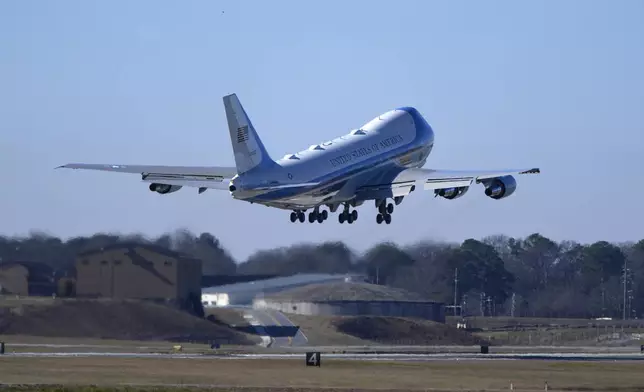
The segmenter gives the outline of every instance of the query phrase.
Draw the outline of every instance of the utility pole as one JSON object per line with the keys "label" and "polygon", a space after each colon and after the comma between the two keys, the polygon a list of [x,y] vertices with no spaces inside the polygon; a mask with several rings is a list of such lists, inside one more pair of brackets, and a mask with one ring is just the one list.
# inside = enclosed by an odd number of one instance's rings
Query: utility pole
{"label": "utility pole", "polygon": [[[461,300],[460,311],[462,317],[464,315],[467,309],[467,294],[468,293],[464,294]],[[465,308],[465,312],[464,311]]]}
{"label": "utility pole", "polygon": [[605,317],[605,289],[604,284],[603,277],[602,275],[600,284],[601,288],[602,302],[602,311],[601,316],[604,317]]}
{"label": "utility pole", "polygon": [[512,294],[511,305],[511,317],[513,317],[514,319],[515,313],[515,293]]}
{"label": "utility pole", "polygon": [[485,316],[484,309],[484,305],[485,293],[481,292],[480,295],[480,305],[479,303],[480,309],[480,314],[481,316]]}
{"label": "utility pole", "polygon": [[626,316],[627,290],[627,279],[628,271],[627,266],[626,264],[627,260],[625,257],[623,271],[623,320],[626,320]]}
{"label": "utility pole", "polygon": [[455,269],[454,286],[454,303],[453,301],[454,309],[454,316],[456,316],[456,311],[458,296],[458,268]]}

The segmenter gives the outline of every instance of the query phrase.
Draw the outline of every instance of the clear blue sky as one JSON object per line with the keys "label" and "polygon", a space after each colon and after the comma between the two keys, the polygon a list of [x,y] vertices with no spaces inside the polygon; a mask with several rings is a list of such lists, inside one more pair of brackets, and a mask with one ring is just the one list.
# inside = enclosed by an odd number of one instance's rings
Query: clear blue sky
{"label": "clear blue sky", "polygon": [[[644,1],[601,1],[329,1],[27,1],[0,1],[0,234],[21,236],[36,228],[65,238],[99,231],[138,232],[154,236],[179,227],[214,233],[239,260],[256,250],[305,242],[344,240],[358,252],[385,239],[407,244],[424,239],[459,241],[494,234],[522,236],[536,231],[555,239],[628,241],[644,238],[644,22]],[[542,175],[519,177],[517,193],[499,202],[486,198],[480,185],[456,201],[434,199],[431,192],[414,192],[395,212],[392,225],[375,225],[375,207],[363,205],[357,223],[340,225],[335,215],[323,224],[291,224],[288,212],[232,200],[227,192],[184,190],[165,196],[152,194],[136,175],[60,170],[53,167],[70,162],[188,165],[234,165],[221,97],[236,91],[272,155],[277,158],[349,131],[384,111],[401,106],[416,106],[436,130],[436,144],[426,168],[486,169],[540,166]]]}

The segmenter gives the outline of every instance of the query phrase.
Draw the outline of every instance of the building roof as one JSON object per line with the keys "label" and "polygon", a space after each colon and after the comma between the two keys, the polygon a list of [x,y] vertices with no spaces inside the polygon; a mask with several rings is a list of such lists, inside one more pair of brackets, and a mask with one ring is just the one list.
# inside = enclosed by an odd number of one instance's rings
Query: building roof
{"label": "building roof", "polygon": [[233,284],[203,288],[202,293],[230,293],[237,292],[258,291],[283,288],[288,288],[292,286],[297,286],[307,284],[331,282],[335,281],[356,280],[362,281],[365,277],[358,275],[332,274],[299,274],[290,276]]}
{"label": "building roof", "polygon": [[240,275],[228,275],[224,274],[222,275],[202,275],[201,282],[201,287],[211,287],[243,283],[260,280],[270,279],[283,276],[276,274],[258,274],[250,275],[246,274]]}
{"label": "building roof", "polygon": [[428,299],[420,295],[403,289],[386,286],[367,283],[349,282],[335,282],[317,284],[313,284],[297,287],[267,295],[265,299],[281,301],[295,301],[316,302],[339,301],[395,301],[399,302],[416,301],[424,301]]}

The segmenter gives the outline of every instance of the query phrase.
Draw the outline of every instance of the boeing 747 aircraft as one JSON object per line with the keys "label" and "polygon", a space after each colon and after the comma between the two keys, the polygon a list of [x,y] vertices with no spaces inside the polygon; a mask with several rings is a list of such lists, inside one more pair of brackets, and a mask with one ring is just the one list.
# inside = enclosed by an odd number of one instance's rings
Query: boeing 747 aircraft
{"label": "boeing 747 aircraft", "polygon": [[223,98],[236,167],[198,166],[163,166],[71,163],[59,167],[140,174],[151,190],[160,194],[168,194],[186,187],[196,187],[200,194],[209,189],[227,190],[234,199],[292,211],[290,215],[291,222],[304,222],[308,211],[308,221],[322,223],[342,206],[338,222],[351,224],[358,219],[357,207],[368,201],[373,201],[377,210],[376,222],[390,224],[395,205],[399,205],[404,198],[420,186],[425,190],[433,190],[435,195],[452,200],[463,196],[473,184],[483,184],[486,196],[495,199],[503,199],[515,192],[517,185],[514,174],[540,173],[539,168],[511,170],[474,170],[459,171],[422,168],[434,146],[434,132],[422,115],[414,107],[403,107],[383,113],[362,126],[339,138],[311,146],[306,150],[289,154],[278,160],[272,160],[235,93]]}

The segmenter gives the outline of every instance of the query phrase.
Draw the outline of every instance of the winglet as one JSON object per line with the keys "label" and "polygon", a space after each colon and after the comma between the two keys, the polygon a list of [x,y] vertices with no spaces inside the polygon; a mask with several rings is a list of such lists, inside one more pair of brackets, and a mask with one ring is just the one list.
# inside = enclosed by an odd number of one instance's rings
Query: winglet
{"label": "winglet", "polygon": [[520,174],[538,174],[540,173],[540,169],[538,168],[531,168],[533,169],[526,170],[519,173]]}

